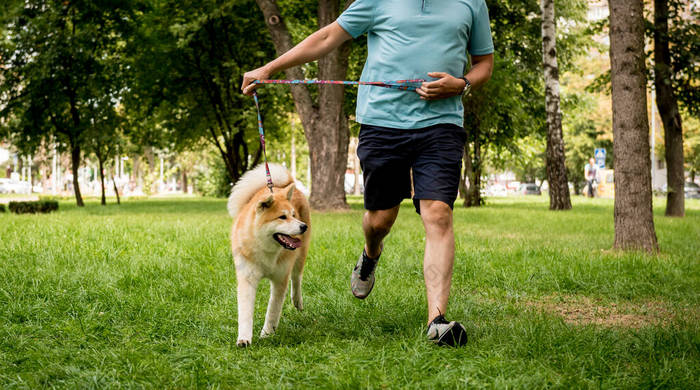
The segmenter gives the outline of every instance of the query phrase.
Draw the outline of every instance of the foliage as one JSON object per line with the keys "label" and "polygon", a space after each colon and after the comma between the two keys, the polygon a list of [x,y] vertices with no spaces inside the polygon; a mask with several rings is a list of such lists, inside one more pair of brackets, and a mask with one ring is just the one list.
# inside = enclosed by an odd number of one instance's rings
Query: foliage
{"label": "foliage", "polygon": [[[132,54],[133,78],[129,81],[132,92],[126,99],[126,107],[131,116],[147,124],[144,134],[152,144],[179,150],[189,149],[204,139],[217,149],[227,170],[230,181],[234,181],[259,160],[256,113],[252,99],[239,93],[242,72],[258,66],[263,60],[274,56],[274,51],[264,31],[266,25],[253,0],[198,1],[152,0],[149,9],[138,18],[139,31],[129,50]],[[265,127],[269,137],[276,135],[284,104],[278,88],[261,88],[260,95]]]}
{"label": "foliage", "polygon": [[[678,99],[680,108],[687,113],[696,117],[700,116],[700,32],[697,22],[700,18],[700,8],[692,2],[681,0],[669,0],[669,43],[671,59],[671,80],[675,95]],[[610,69],[600,74],[592,81],[588,88],[592,91],[604,91],[610,94]],[[653,19],[654,15],[653,2],[645,2],[646,29],[645,34],[648,41],[653,41],[654,27]],[[647,68],[647,77],[650,88],[654,84],[653,66],[649,63],[653,60],[653,45],[648,45],[649,49],[646,53],[648,61]],[[604,19],[594,25],[591,32],[596,34],[607,33],[609,26],[609,19]]]}
{"label": "foliage", "polygon": [[[465,129],[475,122],[480,125],[479,139],[490,166],[511,168],[527,178],[538,177],[544,167],[543,156],[532,149],[538,141],[544,143],[544,136],[546,132],[542,62],[541,23],[539,3],[531,0],[508,1],[494,0],[487,2],[491,19],[493,38],[496,47],[494,72],[492,78],[480,91],[476,91],[465,100]],[[561,72],[574,68],[574,60],[589,48],[590,32],[585,22],[586,1],[581,1],[557,2],[558,33],[557,41],[559,68]]]}
{"label": "foliage", "polygon": [[16,214],[25,214],[48,213],[58,210],[59,205],[58,201],[52,200],[42,200],[40,201],[29,201],[13,202],[9,202],[8,209],[12,212]]}
{"label": "foliage", "polygon": [[691,176],[691,180],[695,180],[696,176],[700,173],[700,120],[696,117],[688,117],[683,119],[684,123],[684,151],[685,165]]}
{"label": "foliage", "polygon": [[[700,117],[700,29],[697,22],[700,18],[700,6],[696,3],[683,0],[668,0],[669,12],[669,28],[668,35],[671,60],[671,82],[675,95],[679,101],[679,106],[689,114],[696,117]],[[653,8],[647,12],[646,34],[649,39],[653,39],[654,32],[653,13]],[[654,82],[653,66],[648,65],[649,74],[648,78],[650,83]],[[649,59],[653,58],[653,48],[646,53]]]}
{"label": "foliage", "polygon": [[[0,42],[0,57],[3,61],[0,89],[0,116],[7,118],[6,133],[15,147],[26,153],[35,151],[43,143],[55,143],[60,151],[70,151],[73,159],[73,168],[76,172],[82,148],[85,144],[88,130],[101,118],[93,116],[96,108],[115,105],[123,85],[123,69],[119,60],[134,12],[138,6],[137,0],[118,1],[114,0],[84,1],[39,0],[24,3],[13,8],[14,12],[1,16],[5,39]],[[75,185],[77,202],[81,204],[77,181]]]}
{"label": "foliage", "polygon": [[5,205],[4,204],[0,204],[0,213],[2,213],[6,212],[5,207]]}
{"label": "foliage", "polygon": [[6,65],[3,72],[2,97],[6,105],[0,114],[11,119],[10,130],[13,136],[13,145],[25,151],[30,151],[37,147],[42,139],[54,136],[59,142],[59,147],[65,147],[70,138],[80,145],[84,133],[93,118],[88,112],[92,108],[107,101],[114,102],[121,87],[115,58],[123,44],[122,34],[128,29],[127,22],[135,5],[132,1],[86,1],[63,2],[46,0],[27,3],[14,14],[4,16],[3,22],[7,35],[0,48],[0,57],[4,59]]}
{"label": "foliage", "polygon": [[204,160],[196,168],[194,177],[196,184],[196,190],[200,195],[221,198],[225,198],[229,196],[231,191],[232,183],[222,159],[218,156],[215,151],[210,148],[203,153]]}

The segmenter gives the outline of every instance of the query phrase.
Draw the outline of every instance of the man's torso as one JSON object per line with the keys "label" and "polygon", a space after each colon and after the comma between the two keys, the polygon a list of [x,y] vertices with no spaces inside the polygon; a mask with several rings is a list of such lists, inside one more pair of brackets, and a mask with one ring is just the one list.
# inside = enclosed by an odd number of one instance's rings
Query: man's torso
{"label": "man's torso", "polygon": [[[483,0],[356,0],[368,3],[362,13],[358,12],[356,16],[371,15],[371,20],[367,26],[368,42],[368,56],[361,79],[367,81],[389,81],[405,79],[429,79],[427,72],[446,72],[456,77],[463,76],[467,67],[467,50],[472,50],[470,39],[476,16],[488,20]],[[420,128],[442,123],[462,124],[462,109],[460,96],[433,101],[423,101],[417,93],[373,87],[362,86],[358,94],[357,121],[361,123],[397,128]],[[489,33],[488,43],[480,42],[474,50],[479,54],[493,51]],[[345,24],[342,15],[339,22],[343,28],[353,30],[352,20]],[[353,12],[352,6],[347,12]]]}

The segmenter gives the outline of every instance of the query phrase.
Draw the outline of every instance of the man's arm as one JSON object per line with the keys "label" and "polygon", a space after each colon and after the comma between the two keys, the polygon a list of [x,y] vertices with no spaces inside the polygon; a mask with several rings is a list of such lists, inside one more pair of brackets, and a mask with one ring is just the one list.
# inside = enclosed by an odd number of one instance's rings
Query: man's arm
{"label": "man's arm", "polygon": [[[428,73],[428,76],[439,79],[435,81],[423,83],[416,91],[424,100],[435,100],[447,98],[461,94],[465,86],[465,81],[461,79],[443,72]],[[490,78],[492,74],[494,63],[494,54],[477,56],[471,56],[472,62],[472,66],[469,72],[465,76],[473,88],[478,88],[487,82]]]}
{"label": "man's arm", "polygon": [[251,96],[256,86],[252,81],[268,79],[272,74],[292,67],[310,62],[322,57],[338,47],[344,42],[352,38],[337,22],[333,22],[312,34],[294,47],[276,59],[257,69],[245,73],[243,77],[243,81],[241,89],[244,94]]}

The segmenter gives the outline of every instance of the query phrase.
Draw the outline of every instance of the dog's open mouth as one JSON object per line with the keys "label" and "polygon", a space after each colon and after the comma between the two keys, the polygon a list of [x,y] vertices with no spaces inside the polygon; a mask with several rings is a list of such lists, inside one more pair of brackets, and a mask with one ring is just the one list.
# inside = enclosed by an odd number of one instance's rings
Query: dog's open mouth
{"label": "dog's open mouth", "polygon": [[301,239],[294,238],[288,235],[280,233],[274,233],[273,237],[280,245],[286,249],[290,250],[294,250],[300,247],[302,243]]}

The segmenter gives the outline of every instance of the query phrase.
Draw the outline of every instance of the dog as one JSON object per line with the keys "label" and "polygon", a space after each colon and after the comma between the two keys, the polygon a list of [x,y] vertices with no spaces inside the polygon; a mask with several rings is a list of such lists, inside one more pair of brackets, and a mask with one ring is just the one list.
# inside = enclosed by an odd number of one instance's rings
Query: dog
{"label": "dog", "polygon": [[261,338],[268,337],[274,334],[278,326],[288,285],[291,277],[291,296],[294,306],[299,310],[303,310],[302,287],[302,276],[310,241],[310,208],[307,199],[299,190],[295,189],[294,178],[283,166],[275,164],[268,165],[274,186],[272,194],[266,184],[265,164],[261,164],[243,175],[233,188],[228,201],[228,212],[234,219],[231,235],[231,241],[237,281],[238,336],[237,343],[238,347],[247,347],[252,343],[253,322],[256,290],[261,279],[266,278],[270,280],[271,287],[265,322],[260,334]]}

